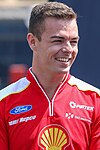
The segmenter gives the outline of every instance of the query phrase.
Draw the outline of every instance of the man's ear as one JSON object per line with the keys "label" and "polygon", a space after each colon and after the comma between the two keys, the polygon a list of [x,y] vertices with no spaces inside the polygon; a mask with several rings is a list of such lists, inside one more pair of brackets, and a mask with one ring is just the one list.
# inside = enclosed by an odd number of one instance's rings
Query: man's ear
{"label": "man's ear", "polygon": [[36,38],[35,37],[32,33],[28,33],[27,36],[27,40],[30,47],[32,51],[34,50],[35,46],[35,42]]}

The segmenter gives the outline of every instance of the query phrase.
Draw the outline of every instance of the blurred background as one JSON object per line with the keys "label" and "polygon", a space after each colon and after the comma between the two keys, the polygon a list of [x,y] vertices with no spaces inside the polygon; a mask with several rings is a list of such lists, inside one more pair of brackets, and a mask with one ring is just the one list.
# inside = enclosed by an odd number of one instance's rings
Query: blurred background
{"label": "blurred background", "polygon": [[[29,47],[26,39],[28,23],[30,12],[33,6],[39,3],[45,2],[48,1],[54,1],[56,0],[0,0],[0,89],[15,81],[21,77],[25,76],[27,69],[31,66],[32,56],[32,52]],[[71,70],[71,74],[99,88],[100,88],[100,66],[99,68],[100,62],[100,41],[99,43],[100,37],[100,1],[98,0],[95,1],[93,0],[82,1],[78,0],[57,0],[55,1],[62,2],[74,8],[78,15],[79,35],[80,35],[79,48],[79,53],[75,62]]]}

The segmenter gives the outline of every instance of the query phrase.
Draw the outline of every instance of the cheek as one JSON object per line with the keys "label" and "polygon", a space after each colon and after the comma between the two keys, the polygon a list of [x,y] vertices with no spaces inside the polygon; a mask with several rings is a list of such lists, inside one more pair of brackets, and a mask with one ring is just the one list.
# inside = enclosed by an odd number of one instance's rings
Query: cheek
{"label": "cheek", "polygon": [[61,48],[60,47],[56,45],[57,46],[52,45],[54,46],[50,46],[48,49],[48,54],[49,56],[53,56],[57,54]]}
{"label": "cheek", "polygon": [[74,49],[72,54],[73,58],[74,59],[75,59],[78,53],[78,48]]}
{"label": "cheek", "polygon": [[78,47],[74,49],[73,52],[75,56],[78,54]]}

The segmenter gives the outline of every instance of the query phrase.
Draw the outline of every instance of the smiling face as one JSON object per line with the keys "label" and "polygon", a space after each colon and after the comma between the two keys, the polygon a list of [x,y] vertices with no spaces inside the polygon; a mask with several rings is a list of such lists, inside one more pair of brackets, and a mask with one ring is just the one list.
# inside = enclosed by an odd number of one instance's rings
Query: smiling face
{"label": "smiling face", "polygon": [[41,37],[41,41],[40,42],[37,38],[32,35],[30,35],[34,37],[28,38],[30,39],[34,38],[33,39],[35,47],[33,51],[34,51],[33,57],[34,55],[33,62],[33,71],[37,71],[35,70],[46,72],[47,74],[64,73],[64,74],[68,72],[69,72],[70,68],[74,61],[77,55],[78,51],[78,38],[79,40],[78,33],[78,29],[77,24],[75,19],[70,20],[66,19],[57,19],[52,17],[48,17],[45,21],[45,30],[42,35]]}

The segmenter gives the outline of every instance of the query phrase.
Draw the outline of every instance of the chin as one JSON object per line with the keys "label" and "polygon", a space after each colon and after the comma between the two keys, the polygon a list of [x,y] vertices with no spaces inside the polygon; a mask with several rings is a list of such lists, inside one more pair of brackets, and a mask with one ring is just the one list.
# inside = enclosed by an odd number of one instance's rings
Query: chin
{"label": "chin", "polygon": [[65,72],[69,72],[71,67],[72,66],[69,66],[61,71]]}
{"label": "chin", "polygon": [[61,69],[59,69],[58,72],[60,74],[64,74],[69,72],[70,71],[70,67],[66,67],[68,68],[63,69],[65,68]]}

